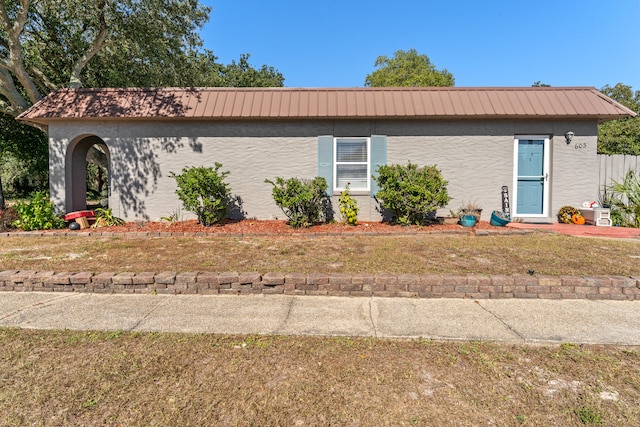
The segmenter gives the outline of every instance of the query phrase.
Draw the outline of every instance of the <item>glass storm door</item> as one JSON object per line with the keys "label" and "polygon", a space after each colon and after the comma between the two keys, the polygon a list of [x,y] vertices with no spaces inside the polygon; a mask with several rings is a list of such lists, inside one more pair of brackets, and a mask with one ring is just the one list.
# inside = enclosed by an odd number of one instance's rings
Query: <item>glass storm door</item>
{"label": "glass storm door", "polygon": [[517,137],[515,146],[516,154],[516,216],[547,216],[548,179],[548,143],[549,139],[545,137]]}

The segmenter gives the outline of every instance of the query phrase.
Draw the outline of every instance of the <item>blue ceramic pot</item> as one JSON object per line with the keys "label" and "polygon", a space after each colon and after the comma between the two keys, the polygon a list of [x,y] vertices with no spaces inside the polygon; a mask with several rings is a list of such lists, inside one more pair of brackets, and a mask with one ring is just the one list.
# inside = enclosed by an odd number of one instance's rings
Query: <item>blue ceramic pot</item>
{"label": "blue ceramic pot", "polygon": [[493,211],[491,217],[490,224],[494,226],[504,226],[510,222],[510,217],[498,211]]}
{"label": "blue ceramic pot", "polygon": [[460,219],[460,224],[464,227],[474,227],[477,221],[477,217],[473,215],[463,215]]}

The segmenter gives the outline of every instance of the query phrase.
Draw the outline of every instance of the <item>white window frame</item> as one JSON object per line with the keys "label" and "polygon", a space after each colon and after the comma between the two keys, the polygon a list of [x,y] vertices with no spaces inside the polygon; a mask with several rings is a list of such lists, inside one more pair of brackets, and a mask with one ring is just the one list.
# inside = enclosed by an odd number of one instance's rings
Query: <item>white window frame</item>
{"label": "white window frame", "polygon": [[[514,138],[513,163],[513,190],[512,217],[517,218],[549,218],[550,192],[551,181],[550,178],[550,157],[551,139],[550,135],[516,135]],[[540,214],[522,214],[517,212],[518,194],[518,152],[520,140],[544,140],[543,178],[544,179],[543,196],[543,212]]]}
{"label": "white window frame", "polygon": [[333,180],[334,186],[333,191],[340,192],[346,189],[343,187],[338,187],[338,180],[337,173],[338,165],[363,165],[365,162],[337,162],[337,151],[338,140],[342,141],[355,140],[359,141],[366,140],[367,159],[366,163],[367,171],[366,188],[350,188],[354,193],[363,192],[370,192],[371,188],[371,137],[334,137],[333,144]]}

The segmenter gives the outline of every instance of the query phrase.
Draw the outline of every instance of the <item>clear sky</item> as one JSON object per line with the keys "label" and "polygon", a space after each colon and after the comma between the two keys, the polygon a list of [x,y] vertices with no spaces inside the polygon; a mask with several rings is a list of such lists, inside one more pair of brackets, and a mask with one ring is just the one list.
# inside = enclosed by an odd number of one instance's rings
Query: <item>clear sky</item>
{"label": "clear sky", "polygon": [[381,55],[392,56],[395,51],[413,49],[428,56],[438,69],[446,68],[455,76],[457,86],[529,86],[537,81],[556,86],[593,86],[597,88],[622,82],[640,91],[640,0],[388,0],[200,0],[203,4],[213,7],[210,20],[201,33],[206,46],[225,64],[245,53],[251,54],[250,62],[255,68],[265,64],[274,67],[284,75],[286,87],[363,87],[366,75],[373,71],[376,58]]}

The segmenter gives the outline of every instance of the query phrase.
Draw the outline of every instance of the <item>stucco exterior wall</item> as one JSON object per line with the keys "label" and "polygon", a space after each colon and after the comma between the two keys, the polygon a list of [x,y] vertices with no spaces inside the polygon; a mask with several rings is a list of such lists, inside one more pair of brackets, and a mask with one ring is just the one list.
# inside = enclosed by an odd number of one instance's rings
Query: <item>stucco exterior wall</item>
{"label": "stucco exterior wall", "polygon": [[[201,122],[85,121],[81,123],[60,121],[50,125],[50,163],[52,199],[61,210],[65,209],[67,181],[71,176],[65,165],[68,144],[93,134],[104,141],[110,153],[110,189],[109,204],[115,214],[127,220],[155,220],[181,209],[181,203],[175,194],[176,184],[170,173],[180,173],[185,166],[211,166],[217,161],[230,173],[228,180],[234,194],[243,200],[242,206],[247,218],[270,219],[285,219],[271,198],[271,185],[263,182],[266,178],[289,177],[314,178],[317,174],[317,135],[354,136],[387,135],[387,163],[436,164],[449,182],[448,190],[453,200],[440,214],[456,209],[465,202],[474,201],[482,206],[484,219],[488,219],[492,210],[501,208],[501,185],[508,185],[513,192],[513,173],[514,135],[551,135],[551,185],[549,219],[554,221],[557,210],[564,204],[579,205],[598,196],[591,190],[597,186],[596,122],[480,121],[432,122],[349,121],[336,122],[327,120],[315,122]],[[376,201],[368,195],[357,195],[361,220],[380,220]],[[564,133],[570,130],[576,134],[571,145],[565,144]],[[183,218],[192,218],[192,214],[182,211]],[[575,144],[585,144],[578,150]]]}
{"label": "stucco exterior wall", "polygon": [[[593,122],[570,122],[496,121],[492,122],[468,122],[397,124],[393,123],[377,127],[377,133],[389,135],[387,150],[387,163],[399,163],[436,164],[448,182],[448,191],[452,199],[448,207],[439,211],[439,215],[447,215],[449,210],[455,210],[469,202],[475,202],[483,208],[483,219],[489,219],[492,211],[502,209],[501,189],[504,184],[509,187],[512,211],[514,206],[514,137],[520,135],[550,136],[550,203],[547,220],[554,220],[558,209],[565,204],[579,206],[585,201],[598,199],[592,190],[597,180],[597,123]],[[564,135],[568,130],[576,133],[571,144],[566,144]]]}

